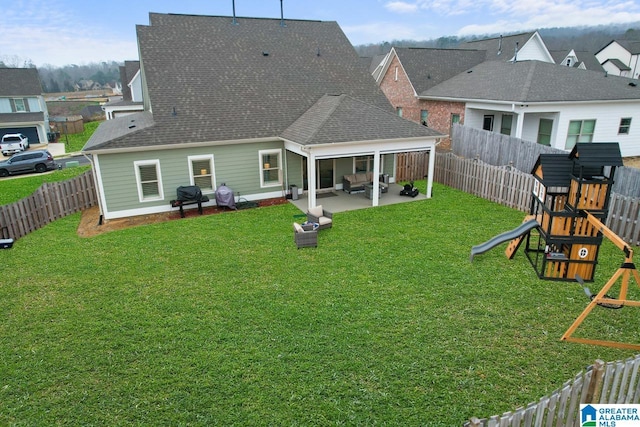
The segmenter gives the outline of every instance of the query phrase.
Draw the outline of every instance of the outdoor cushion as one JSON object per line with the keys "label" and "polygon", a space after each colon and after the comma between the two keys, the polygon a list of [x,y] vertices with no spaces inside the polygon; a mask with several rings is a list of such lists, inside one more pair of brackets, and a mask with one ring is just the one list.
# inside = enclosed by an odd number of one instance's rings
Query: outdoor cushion
{"label": "outdoor cushion", "polygon": [[315,207],[308,210],[308,213],[318,218],[323,216],[323,206],[321,205],[319,205]]}
{"label": "outdoor cushion", "polygon": [[304,231],[301,225],[295,222],[293,224],[294,229],[296,233]]}

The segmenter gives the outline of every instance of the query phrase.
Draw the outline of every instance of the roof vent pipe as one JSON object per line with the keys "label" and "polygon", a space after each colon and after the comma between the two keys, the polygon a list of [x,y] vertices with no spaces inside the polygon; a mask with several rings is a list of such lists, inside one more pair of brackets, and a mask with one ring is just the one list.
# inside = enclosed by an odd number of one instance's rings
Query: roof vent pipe
{"label": "roof vent pipe", "polygon": [[513,61],[515,63],[517,62],[517,58],[519,42],[516,42],[515,47],[515,51]]}
{"label": "roof vent pipe", "polygon": [[232,25],[238,25],[238,23],[236,17],[235,4],[235,0],[232,0],[232,6],[233,14]]}
{"label": "roof vent pipe", "polygon": [[498,50],[497,54],[498,56],[501,55],[502,51],[502,43],[503,39],[501,34],[499,40]]}
{"label": "roof vent pipe", "polygon": [[284,21],[283,4],[283,0],[280,0],[281,6],[281,21],[280,26],[282,27],[286,27],[286,25]]}

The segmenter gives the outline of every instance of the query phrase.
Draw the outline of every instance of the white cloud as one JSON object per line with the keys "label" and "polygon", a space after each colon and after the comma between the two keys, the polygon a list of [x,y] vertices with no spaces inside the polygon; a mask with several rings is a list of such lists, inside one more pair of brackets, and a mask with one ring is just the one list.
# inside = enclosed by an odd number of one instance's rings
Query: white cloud
{"label": "white cloud", "polygon": [[135,59],[138,55],[135,37],[117,34],[108,27],[103,27],[103,22],[99,19],[89,22],[75,14],[74,9],[55,1],[20,0],[6,10],[0,41],[0,52],[7,57],[17,56],[23,60],[30,60],[37,66],[48,64],[57,66],[114,60]]}
{"label": "white cloud", "polygon": [[604,24],[640,21],[640,7],[634,3],[617,1],[613,0],[606,3],[573,1],[558,1],[540,0],[530,3],[514,3],[512,8],[507,8],[506,3],[501,0],[490,0],[496,7],[496,17],[502,17],[502,19],[486,24],[474,24],[465,26],[459,29],[457,34],[460,36],[478,34],[490,34],[533,30],[543,28],[600,25]]}
{"label": "white cloud", "polygon": [[416,12],[419,8],[417,4],[413,4],[402,1],[394,1],[386,3],[384,7],[388,10],[392,12],[399,13],[412,13]]}

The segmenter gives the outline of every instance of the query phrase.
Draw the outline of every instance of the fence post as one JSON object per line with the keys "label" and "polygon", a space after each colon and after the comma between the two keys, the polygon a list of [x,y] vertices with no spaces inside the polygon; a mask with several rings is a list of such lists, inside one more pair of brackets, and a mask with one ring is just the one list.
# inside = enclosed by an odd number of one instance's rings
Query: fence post
{"label": "fence post", "polygon": [[481,427],[483,426],[483,422],[479,419],[476,417],[471,417],[468,423],[465,423],[465,427]]}
{"label": "fence post", "polygon": [[596,403],[599,401],[602,390],[602,386],[604,373],[605,362],[599,359],[597,359],[594,364],[592,370],[593,370],[590,382],[584,399],[584,403]]}

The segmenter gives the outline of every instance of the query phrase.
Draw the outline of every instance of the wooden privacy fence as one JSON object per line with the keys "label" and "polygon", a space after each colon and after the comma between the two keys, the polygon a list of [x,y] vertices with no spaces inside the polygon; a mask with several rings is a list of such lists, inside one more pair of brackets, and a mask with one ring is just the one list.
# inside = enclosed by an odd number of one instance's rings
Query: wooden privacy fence
{"label": "wooden privacy fence", "polygon": [[429,153],[425,151],[416,152],[398,153],[397,157],[395,181],[409,181],[423,179],[428,173]]}
{"label": "wooden privacy fence", "polygon": [[434,180],[443,184],[509,207],[528,212],[531,204],[531,195],[535,179],[531,174],[524,173],[512,167],[506,166],[492,166],[478,160],[461,158],[449,153],[440,153],[436,155]]}
{"label": "wooden privacy fence", "polygon": [[[512,208],[525,212],[529,212],[534,182],[535,178],[531,174],[522,172],[510,166],[492,166],[475,159],[463,159],[452,153],[437,153],[435,161],[435,172],[434,181]],[[640,199],[628,197],[613,193],[611,197],[608,217],[605,224],[628,243],[634,245],[640,245]]]}
{"label": "wooden privacy fence", "polygon": [[535,402],[511,412],[493,416],[487,419],[471,418],[468,422],[464,423],[464,427],[530,427],[534,426],[559,427],[581,426],[580,404],[638,404],[640,400],[640,378],[639,374],[640,360],[640,354],[623,361],[605,363],[599,360],[594,364],[568,381],[559,389]]}
{"label": "wooden privacy fence", "polygon": [[97,194],[92,172],[88,171],[76,177],[62,182],[45,183],[29,196],[11,204],[0,206],[0,227],[7,227],[11,238],[18,239],[48,224],[53,221],[93,206],[97,204]]}
{"label": "wooden privacy fence", "polygon": [[[540,155],[544,153],[569,154],[568,152],[533,142],[503,135],[497,133],[455,124],[452,129],[452,152],[461,157],[480,160],[491,165],[498,166],[508,165],[526,173],[530,173]],[[640,198],[640,169],[625,167],[617,167],[615,177],[615,181],[611,191],[625,196]]]}

